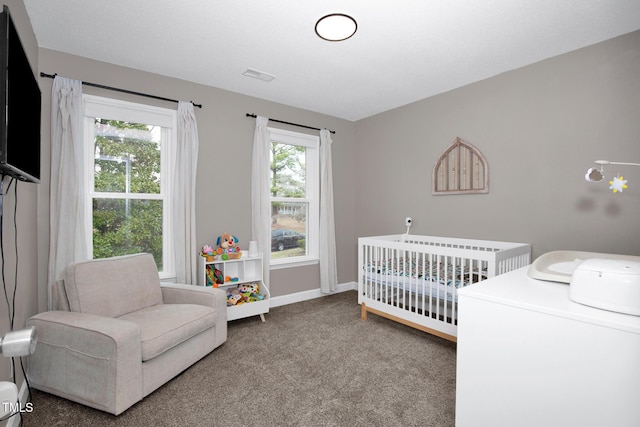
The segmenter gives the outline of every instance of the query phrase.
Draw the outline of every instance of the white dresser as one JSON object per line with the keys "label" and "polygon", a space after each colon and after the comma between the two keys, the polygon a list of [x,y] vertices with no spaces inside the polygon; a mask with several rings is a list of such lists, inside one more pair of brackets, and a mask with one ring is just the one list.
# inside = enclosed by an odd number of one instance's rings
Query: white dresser
{"label": "white dresser", "polygon": [[616,426],[640,426],[640,317],[601,310],[572,302],[569,298],[569,285],[532,279],[527,276],[528,266],[459,290],[459,314],[457,352],[456,427],[510,426],[563,426]]}

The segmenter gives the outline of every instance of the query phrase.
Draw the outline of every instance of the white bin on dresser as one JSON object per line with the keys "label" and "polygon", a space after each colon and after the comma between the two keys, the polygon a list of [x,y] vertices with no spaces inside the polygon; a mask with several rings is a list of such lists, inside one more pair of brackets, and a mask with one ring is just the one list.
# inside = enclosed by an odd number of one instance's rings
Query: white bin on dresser
{"label": "white bin on dresser", "polygon": [[459,313],[457,355],[456,427],[509,426],[581,427],[596,426],[636,427],[640,425],[640,317],[598,309],[570,301],[568,284],[538,280],[528,277],[525,267],[459,290]]}

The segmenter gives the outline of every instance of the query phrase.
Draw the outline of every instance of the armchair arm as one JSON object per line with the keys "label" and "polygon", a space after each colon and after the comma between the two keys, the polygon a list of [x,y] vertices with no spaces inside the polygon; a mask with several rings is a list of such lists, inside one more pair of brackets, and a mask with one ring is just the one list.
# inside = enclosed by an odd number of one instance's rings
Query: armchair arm
{"label": "armchair arm", "polygon": [[35,326],[38,341],[35,352],[29,358],[28,365],[29,369],[28,378],[34,387],[117,415],[141,399],[143,394],[141,340],[139,326],[127,321],[84,313],[59,311],[50,311],[35,315],[26,321],[27,326]]}
{"label": "armchair arm", "polygon": [[227,340],[227,296],[224,290],[217,288],[183,284],[161,282],[161,287],[164,304],[196,304],[209,306],[214,308],[216,312],[216,327],[215,348]]}
{"label": "armchair arm", "polygon": [[226,292],[218,288],[163,282],[161,286],[164,304],[196,304],[210,306],[225,313],[225,322],[226,320]]}

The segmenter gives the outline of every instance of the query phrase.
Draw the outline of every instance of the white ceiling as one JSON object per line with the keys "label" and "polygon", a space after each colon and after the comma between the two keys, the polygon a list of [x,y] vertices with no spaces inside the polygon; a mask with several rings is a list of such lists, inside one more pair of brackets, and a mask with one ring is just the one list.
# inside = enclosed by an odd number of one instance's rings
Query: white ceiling
{"label": "white ceiling", "polygon": [[[24,0],[39,46],[46,48],[220,88],[353,121],[363,118],[557,55],[640,29],[640,0],[313,0],[252,0]],[[315,35],[314,26],[319,18],[330,13],[347,13],[358,21],[358,30],[354,37],[342,42],[326,42]],[[248,67],[278,76],[268,83],[241,75]],[[58,70],[42,70],[51,74]]]}

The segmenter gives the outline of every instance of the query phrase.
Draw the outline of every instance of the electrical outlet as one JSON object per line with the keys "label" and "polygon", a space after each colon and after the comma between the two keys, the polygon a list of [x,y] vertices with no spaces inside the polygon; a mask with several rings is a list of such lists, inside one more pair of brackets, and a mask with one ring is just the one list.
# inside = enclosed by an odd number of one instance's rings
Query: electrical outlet
{"label": "electrical outlet", "polygon": [[413,221],[411,217],[406,217],[405,220],[405,225],[406,227],[410,227],[412,225]]}

